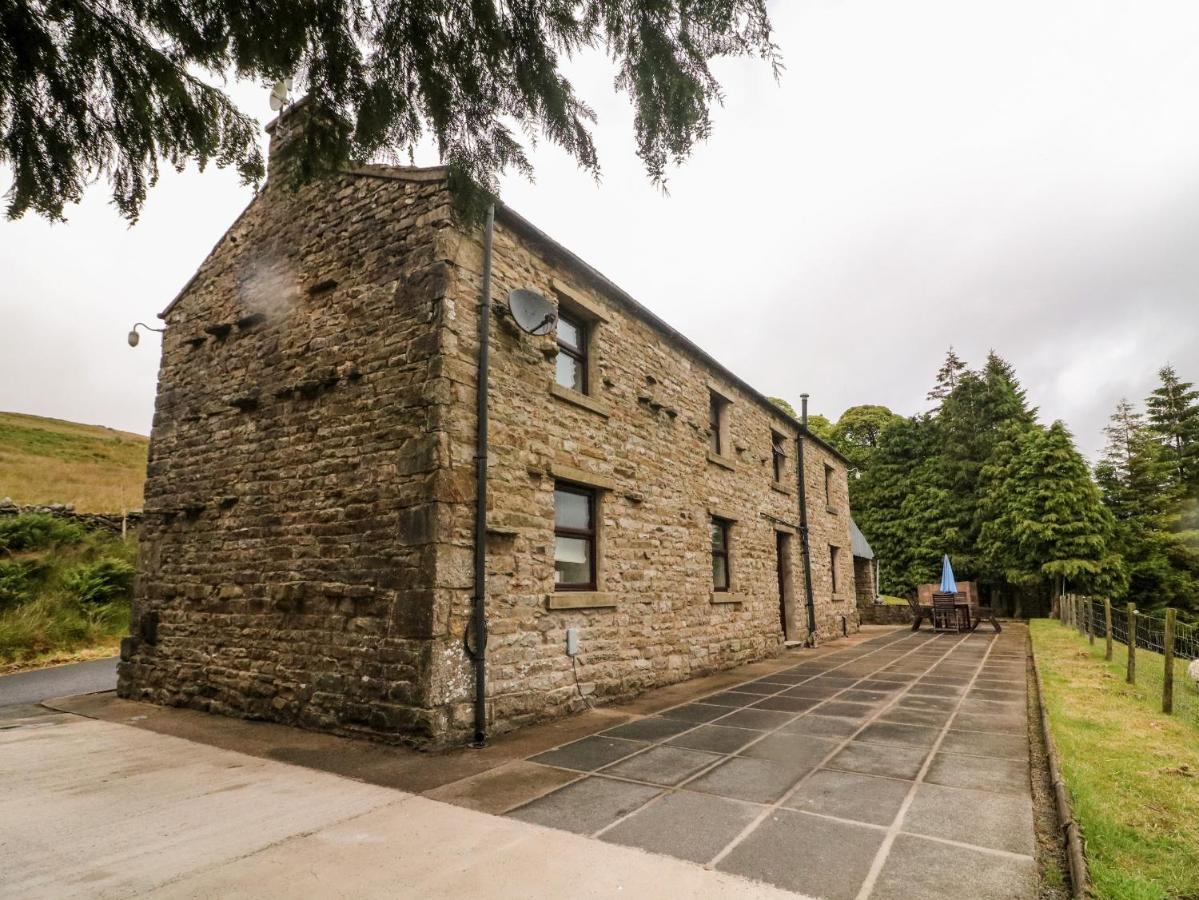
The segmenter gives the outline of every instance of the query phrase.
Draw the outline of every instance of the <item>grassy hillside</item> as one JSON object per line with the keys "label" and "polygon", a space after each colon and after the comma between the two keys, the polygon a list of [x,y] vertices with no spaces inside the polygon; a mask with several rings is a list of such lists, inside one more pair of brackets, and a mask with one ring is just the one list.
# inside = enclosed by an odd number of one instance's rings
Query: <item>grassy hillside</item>
{"label": "grassy hillside", "polygon": [[148,437],[103,427],[15,413],[0,412],[0,498],[9,497],[21,504],[66,503],[83,512],[119,512],[123,509],[140,509],[146,465]]}

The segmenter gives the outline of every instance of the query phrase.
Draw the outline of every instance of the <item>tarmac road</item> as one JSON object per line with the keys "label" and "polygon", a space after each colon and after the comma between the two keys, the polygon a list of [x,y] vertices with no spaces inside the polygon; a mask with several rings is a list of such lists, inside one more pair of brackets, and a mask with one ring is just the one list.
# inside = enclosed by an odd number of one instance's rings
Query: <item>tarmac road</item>
{"label": "tarmac road", "polygon": [[116,689],[118,656],[109,658],[64,665],[14,674],[0,677],[0,708],[11,706],[35,704],[50,698],[112,690]]}

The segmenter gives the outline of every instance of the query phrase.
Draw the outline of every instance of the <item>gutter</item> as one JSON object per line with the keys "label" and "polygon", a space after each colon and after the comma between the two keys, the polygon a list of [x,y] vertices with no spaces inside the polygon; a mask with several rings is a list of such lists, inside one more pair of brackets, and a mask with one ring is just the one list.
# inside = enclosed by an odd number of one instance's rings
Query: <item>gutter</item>
{"label": "gutter", "polygon": [[816,625],[811,570],[811,560],[806,495],[804,437],[807,433],[807,416],[808,394],[804,392],[801,396],[801,420],[802,430],[796,440],[797,446],[797,489],[799,508],[800,525],[799,529],[803,558],[805,591],[808,627],[807,646],[816,647]]}

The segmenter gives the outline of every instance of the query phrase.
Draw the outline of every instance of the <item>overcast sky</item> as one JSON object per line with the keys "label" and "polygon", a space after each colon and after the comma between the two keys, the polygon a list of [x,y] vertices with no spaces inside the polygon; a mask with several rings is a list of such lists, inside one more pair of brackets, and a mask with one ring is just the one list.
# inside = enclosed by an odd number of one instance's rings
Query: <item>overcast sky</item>
{"label": "overcast sky", "polygon": [[[597,185],[558,150],[542,143],[533,154],[538,181],[504,180],[504,199],[764,392],[796,401],[807,390],[814,410],[835,419],[850,404],[880,403],[907,415],[919,410],[948,345],[977,366],[991,347],[1012,362],[1044,419],[1063,418],[1091,457],[1102,444],[1102,427],[1118,398],[1143,398],[1166,360],[1199,382],[1199,5],[1190,0],[964,3],[959,0],[794,0],[774,4],[773,18],[787,70],[776,85],[764,63],[743,60],[718,66],[727,93],[711,139],[670,177],[668,196],[652,187],[634,154],[630,108],[612,89],[612,69],[596,56],[570,65],[577,89],[597,109],[603,180]],[[124,341],[132,322],[155,320],[252,195],[231,172],[166,172],[136,227],[125,227],[100,183],[60,226],[33,217],[0,225],[0,408],[149,432],[160,343],[153,334],[134,351]],[[269,120],[266,89],[240,84],[234,92],[244,109]]]}

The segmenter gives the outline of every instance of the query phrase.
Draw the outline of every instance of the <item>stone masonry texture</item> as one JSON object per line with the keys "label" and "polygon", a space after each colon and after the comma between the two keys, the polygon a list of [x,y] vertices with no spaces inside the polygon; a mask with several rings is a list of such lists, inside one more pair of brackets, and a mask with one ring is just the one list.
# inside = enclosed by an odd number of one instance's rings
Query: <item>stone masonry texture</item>
{"label": "stone masonry texture", "polygon": [[[268,182],[168,309],[150,453],[134,619],[122,651],[118,692],[127,697],[388,740],[439,744],[462,740],[472,732],[473,668],[463,644],[471,609],[477,342],[482,263],[481,231],[456,221],[443,171],[369,167],[296,188]],[[488,716],[494,731],[578,709],[583,694],[605,701],[768,656],[808,636],[796,481],[799,426],[518,216],[500,206],[494,235],[488,534]],[[813,594],[818,638],[823,641],[859,627],[845,463],[819,441],[803,438]],[[516,287],[531,288],[590,323],[590,390],[585,398],[553,386],[556,338],[529,336],[515,327],[502,301]],[[598,510],[598,584],[588,593],[554,591],[553,489],[556,479],[596,488]],[[731,586],[726,595],[713,594],[708,522],[713,515],[730,519]],[[722,456],[709,454],[709,391],[727,400]],[[785,438],[787,475],[775,483],[771,459],[772,431]],[[565,652],[566,629],[579,628],[580,652],[575,665]],[[776,553],[784,549],[782,598]]]}

